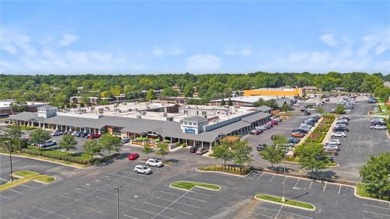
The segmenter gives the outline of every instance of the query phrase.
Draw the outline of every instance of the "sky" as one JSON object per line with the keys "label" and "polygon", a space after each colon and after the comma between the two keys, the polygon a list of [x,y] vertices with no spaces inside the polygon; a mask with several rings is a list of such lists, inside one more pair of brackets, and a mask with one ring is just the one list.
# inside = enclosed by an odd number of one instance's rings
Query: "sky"
{"label": "sky", "polygon": [[0,1],[0,73],[7,74],[133,74],[190,73],[196,74],[209,73],[246,73],[258,71],[275,72],[299,72],[326,73],[331,71],[344,72],[380,72],[384,74],[390,74],[390,1],[339,1],[335,0],[263,1],[125,1],[80,1],[74,0],[52,1],[6,1]]}

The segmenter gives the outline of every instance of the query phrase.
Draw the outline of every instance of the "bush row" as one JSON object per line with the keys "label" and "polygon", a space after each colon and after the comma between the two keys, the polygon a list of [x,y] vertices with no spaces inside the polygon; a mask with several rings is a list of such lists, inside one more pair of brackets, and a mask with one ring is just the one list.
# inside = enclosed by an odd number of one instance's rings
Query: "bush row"
{"label": "bush row", "polygon": [[207,171],[219,171],[227,173],[242,175],[245,175],[252,171],[254,169],[251,167],[243,167],[241,168],[237,166],[227,165],[226,166],[222,165],[212,165],[208,166],[205,166],[197,168],[200,170]]}

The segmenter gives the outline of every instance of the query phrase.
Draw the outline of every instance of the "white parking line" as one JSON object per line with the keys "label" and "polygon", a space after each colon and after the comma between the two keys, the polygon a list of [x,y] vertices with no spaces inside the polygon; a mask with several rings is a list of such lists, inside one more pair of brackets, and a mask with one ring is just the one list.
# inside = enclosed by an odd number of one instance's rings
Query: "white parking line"
{"label": "white parking line", "polygon": [[273,180],[276,175],[273,175],[269,181],[270,182]]}
{"label": "white parking line", "polygon": [[265,215],[260,213],[254,212],[251,214],[261,216],[258,218],[265,218],[263,217],[269,218],[273,218],[271,216]]}
{"label": "white parking line", "polygon": [[[154,206],[162,208],[165,208],[165,206],[163,206],[152,203],[145,201],[144,200],[144,204],[148,204]],[[169,208],[167,209],[174,210],[170,208]]]}
{"label": "white parking line", "polygon": [[187,193],[191,191],[190,189],[189,191],[185,193],[181,196],[179,197],[175,200],[169,205],[163,209],[157,214],[150,219],[152,219],[156,217],[157,216],[161,216],[160,214],[164,211],[170,207],[183,197],[187,194],[189,194]]}
{"label": "white parking line", "polygon": [[340,194],[341,190],[341,186],[340,184],[338,194]]}
{"label": "white parking line", "polygon": [[13,189],[9,189],[9,190],[20,194],[25,194],[21,192]]}
{"label": "white parking line", "polygon": [[102,197],[95,195],[97,196],[92,196],[90,197],[95,197],[100,199],[108,201],[108,199]]}
{"label": "white parking line", "polygon": [[276,219],[280,213],[283,207],[283,205],[282,205],[276,215],[274,219]]}
{"label": "white parking line", "polygon": [[284,179],[282,183],[280,184],[284,184],[286,179],[288,178],[286,177],[284,177]]}
{"label": "white parking line", "polygon": [[197,201],[202,202],[209,202],[207,201],[195,198],[188,197],[184,196],[184,198]]}
{"label": "white parking line", "polygon": [[264,174],[264,171],[257,179],[259,180]]}
{"label": "white parking line", "polygon": [[375,214],[376,215],[380,215],[388,217],[390,217],[390,214],[384,214],[370,211],[366,211],[366,210],[363,212],[368,213]]}
{"label": "white parking line", "polygon": [[389,210],[390,212],[390,208],[388,208],[377,206],[365,204],[362,205],[364,206],[378,208],[386,210]]}
{"label": "white parking line", "polygon": [[[74,189],[69,190],[71,191],[82,194],[88,194],[80,191],[77,191],[81,189],[76,190]],[[77,189],[77,188],[76,187],[76,189]]]}
{"label": "white parking line", "polygon": [[303,218],[312,219],[312,217],[304,216],[305,215],[296,214],[284,211],[281,212],[287,214],[294,216],[300,217]]}
{"label": "white parking line", "polygon": [[52,214],[65,218],[70,219],[72,219],[68,217],[60,214],[55,213],[51,211],[45,210],[47,209],[40,208],[36,206],[32,206],[32,207],[46,212]]}
{"label": "white parking line", "polygon": [[156,196],[152,196],[150,197],[154,198],[166,201],[172,202],[174,200],[168,200],[170,199],[161,198]]}
{"label": "white parking line", "polygon": [[326,188],[327,183],[326,182],[324,183],[323,192],[324,192]]}
{"label": "white parking line", "polygon": [[2,195],[0,195],[0,197],[10,200],[12,200],[10,198]]}
{"label": "white parking line", "polygon": [[294,186],[294,189],[296,187],[300,180],[299,178]]}
{"label": "white parking line", "polygon": [[29,218],[36,219],[37,219],[37,218],[30,216],[20,212],[17,212],[17,213]]}
{"label": "white parking line", "polygon": [[196,192],[191,190],[187,192],[189,192],[199,194],[210,197],[213,197],[213,195],[205,194],[200,192]]}
{"label": "white parking line", "polygon": [[168,194],[176,196],[182,196],[177,194],[176,194],[164,191],[159,191],[162,193]]}
{"label": "white parking line", "polygon": [[313,181],[311,181],[308,189],[310,189],[313,183]]}
{"label": "white parking line", "polygon": [[[133,208],[133,209],[141,211],[155,215],[151,218],[153,218],[157,216],[157,214],[156,213],[146,210],[138,208]],[[160,215],[158,216],[170,219],[174,219],[166,216]]]}
{"label": "white parking line", "polygon": [[125,214],[123,214],[123,216],[134,219],[138,219],[138,218]]}
{"label": "white parking line", "polygon": [[19,185],[21,186],[35,190],[39,188],[28,186],[23,184]]}
{"label": "white parking line", "polygon": [[63,197],[71,200],[75,202],[78,202],[92,206],[96,207],[95,206],[95,205],[91,203],[85,202],[78,199],[71,198],[63,195],[58,195],[61,197]]}
{"label": "white parking line", "polygon": [[106,174],[118,177],[128,179],[134,180],[142,182],[144,182],[144,180],[139,179],[132,177],[125,176],[114,174],[106,173]]}

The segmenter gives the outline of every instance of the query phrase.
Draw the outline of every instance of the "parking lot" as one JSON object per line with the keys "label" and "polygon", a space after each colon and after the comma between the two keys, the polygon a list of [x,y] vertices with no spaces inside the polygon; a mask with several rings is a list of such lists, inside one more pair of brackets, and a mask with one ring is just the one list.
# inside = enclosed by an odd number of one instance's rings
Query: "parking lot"
{"label": "parking lot", "polygon": [[[359,199],[353,195],[353,188],[349,187],[289,177],[259,172],[255,172],[244,178],[211,173],[200,173],[187,166],[193,166],[193,161],[182,160],[177,164],[171,167],[153,168],[153,174],[149,175],[137,174],[133,172],[134,166],[143,162],[139,161],[134,162],[123,159],[109,165],[82,171],[77,175],[68,177],[57,183],[48,185],[41,189],[32,184],[26,184],[28,187],[17,187],[10,191],[1,194],[2,211],[1,216],[6,218],[116,218],[117,194],[115,187],[119,187],[120,207],[120,218],[264,218],[363,218],[386,218],[390,217],[389,203],[385,203]],[[287,198],[310,202],[317,207],[313,212],[252,200],[256,194],[263,193],[282,196],[283,186],[285,186]],[[217,192],[196,188],[189,191],[184,191],[170,188],[169,184],[178,180],[187,180],[219,184],[223,188]],[[249,205],[253,206],[251,210],[241,212]],[[193,159],[203,159],[203,157],[194,155]]]}

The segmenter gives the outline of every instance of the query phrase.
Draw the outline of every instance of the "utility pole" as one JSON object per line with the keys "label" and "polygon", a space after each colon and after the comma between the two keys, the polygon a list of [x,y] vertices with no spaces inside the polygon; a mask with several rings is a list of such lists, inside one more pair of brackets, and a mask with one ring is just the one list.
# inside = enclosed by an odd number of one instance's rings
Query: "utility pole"
{"label": "utility pole", "polygon": [[10,167],[10,181],[13,181],[13,174],[12,161],[11,146],[11,142],[9,141],[7,141],[9,148],[8,146],[9,152]]}
{"label": "utility pole", "polygon": [[117,219],[119,219],[119,191],[120,187],[118,186],[114,187],[114,188],[117,192]]}
{"label": "utility pole", "polygon": [[[286,154],[284,149],[284,172],[283,170],[284,174],[284,178],[286,179]],[[285,195],[285,184],[286,184],[284,180],[283,187],[283,191],[282,202],[286,202]]]}

